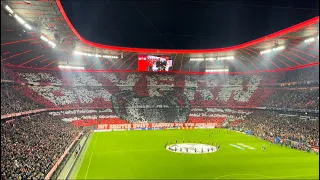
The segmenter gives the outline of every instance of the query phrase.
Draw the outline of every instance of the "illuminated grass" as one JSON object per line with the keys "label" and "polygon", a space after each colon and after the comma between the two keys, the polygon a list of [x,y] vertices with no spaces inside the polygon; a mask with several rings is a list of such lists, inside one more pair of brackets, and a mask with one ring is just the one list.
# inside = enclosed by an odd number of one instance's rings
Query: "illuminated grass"
{"label": "illuminated grass", "polygon": [[[105,132],[99,132],[93,133],[83,159],[75,170],[77,172],[77,179],[167,179],[318,179],[319,160],[317,155],[287,148],[276,145],[272,145],[262,140],[236,132],[227,132],[227,130],[213,129],[215,130],[172,130]],[[220,150],[214,153],[206,154],[183,154],[170,152],[164,148],[165,141],[170,141],[174,142],[177,140],[182,143],[183,138],[186,142],[190,140],[204,143],[212,141],[221,145]],[[244,151],[229,144],[239,146],[238,142],[256,149],[244,148]],[[266,152],[261,149],[262,144],[267,146]],[[209,135],[212,131],[213,133],[209,138]]]}

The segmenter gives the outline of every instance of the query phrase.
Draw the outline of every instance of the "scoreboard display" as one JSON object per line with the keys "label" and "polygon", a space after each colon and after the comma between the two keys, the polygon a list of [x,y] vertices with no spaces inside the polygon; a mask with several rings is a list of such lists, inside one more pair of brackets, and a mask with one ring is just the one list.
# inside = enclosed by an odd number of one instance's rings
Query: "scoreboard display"
{"label": "scoreboard display", "polygon": [[142,71],[159,72],[167,72],[172,70],[172,61],[169,57],[165,56],[144,55],[143,55],[139,55],[138,58],[138,71]]}

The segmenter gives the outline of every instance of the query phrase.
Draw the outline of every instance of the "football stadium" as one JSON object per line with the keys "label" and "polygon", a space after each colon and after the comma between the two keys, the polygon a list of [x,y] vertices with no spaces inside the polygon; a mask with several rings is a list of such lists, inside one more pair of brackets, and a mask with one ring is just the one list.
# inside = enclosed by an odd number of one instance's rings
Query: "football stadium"
{"label": "football stadium", "polygon": [[[126,2],[71,2],[56,0],[16,1],[2,0],[1,5],[1,180],[92,179],[261,179],[319,179],[319,9],[268,4],[241,4],[218,1],[180,1],[173,5],[177,14],[198,8],[195,12],[182,18],[167,14],[157,20],[157,13],[166,5],[159,2],[136,2],[131,4]],[[215,9],[231,7],[223,13],[236,12],[233,17],[239,15],[237,21],[243,21],[241,11],[247,11],[254,21],[260,19],[249,12],[259,11],[262,15],[265,9],[273,9],[269,13],[284,13],[281,17],[261,21],[268,30],[263,33],[252,33],[260,27],[244,28],[232,23],[233,30],[224,28],[232,18],[220,15]],[[177,27],[185,23],[206,23],[196,13],[205,14],[210,11],[219,16],[211,19],[222,24],[212,30],[216,35],[199,35],[206,30],[183,27],[179,36],[164,29],[173,29],[178,32]],[[94,17],[107,22],[116,19],[114,31],[93,23]],[[173,18],[182,22],[175,26],[169,24]],[[131,29],[128,36],[121,28]],[[135,28],[147,33],[136,34]],[[93,11],[105,17],[92,16]],[[124,23],[125,10],[129,20]],[[141,7],[141,13],[132,13]],[[223,32],[225,39],[221,38],[219,32]],[[145,22],[135,20],[141,17]],[[294,14],[284,14],[290,11]]]}

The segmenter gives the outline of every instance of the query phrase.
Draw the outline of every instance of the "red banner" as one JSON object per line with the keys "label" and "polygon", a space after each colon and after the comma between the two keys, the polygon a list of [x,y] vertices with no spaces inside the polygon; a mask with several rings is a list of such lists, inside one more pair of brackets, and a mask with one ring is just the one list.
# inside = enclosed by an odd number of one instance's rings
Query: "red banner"
{"label": "red banner", "polygon": [[154,128],[174,128],[174,127],[183,129],[198,128],[213,128],[217,126],[217,123],[132,123],[130,124],[101,124],[97,125],[97,129],[101,130],[106,129],[131,129]]}

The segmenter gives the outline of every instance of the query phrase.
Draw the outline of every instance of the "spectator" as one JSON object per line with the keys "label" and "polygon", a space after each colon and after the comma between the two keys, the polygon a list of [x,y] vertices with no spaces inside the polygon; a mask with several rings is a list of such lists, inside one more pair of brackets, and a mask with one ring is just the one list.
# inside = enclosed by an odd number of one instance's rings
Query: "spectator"
{"label": "spectator", "polygon": [[68,123],[58,120],[47,114],[39,114],[28,117],[23,117],[8,123],[4,122],[1,123],[1,179],[43,179],[73,140],[78,134],[80,131]]}
{"label": "spectator", "polygon": [[38,109],[42,108],[42,106],[25,97],[25,96],[14,90],[13,86],[8,84],[6,85],[1,84],[1,115],[14,113],[26,111],[31,110]]}
{"label": "spectator", "polygon": [[280,116],[280,114],[275,112],[269,111],[253,111],[255,112],[247,116],[247,120],[240,123],[233,127],[235,129],[246,132],[249,130],[254,135],[262,138],[273,143],[276,137],[280,137],[283,141],[282,143],[291,147],[296,148],[302,150],[306,150],[312,146],[319,146],[319,118],[303,119],[296,115],[284,115]]}

